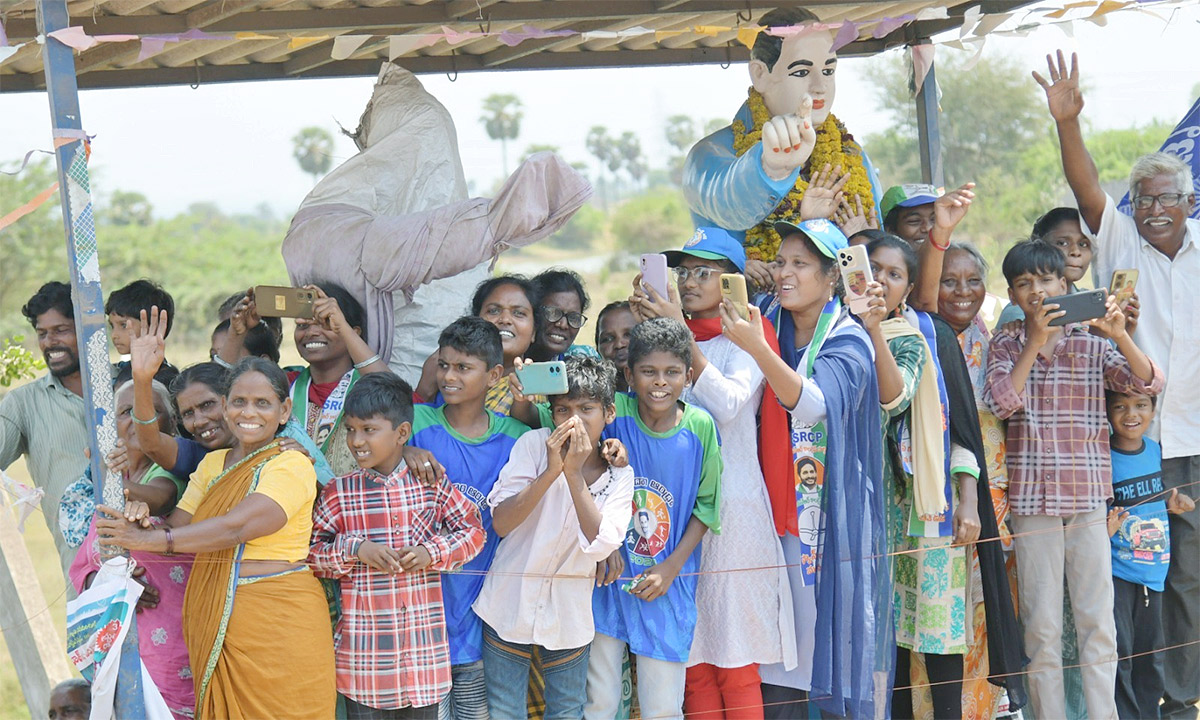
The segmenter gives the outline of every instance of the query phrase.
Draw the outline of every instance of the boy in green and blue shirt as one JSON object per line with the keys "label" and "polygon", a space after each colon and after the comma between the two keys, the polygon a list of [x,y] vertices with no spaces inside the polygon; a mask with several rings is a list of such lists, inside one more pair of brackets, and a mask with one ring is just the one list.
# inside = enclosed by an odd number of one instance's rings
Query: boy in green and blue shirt
{"label": "boy in green and blue shirt", "polygon": [[439,393],[446,403],[442,406],[414,405],[413,435],[409,445],[429,451],[444,470],[447,480],[479,507],[486,538],[482,551],[457,572],[443,574],[442,583],[446,625],[450,649],[453,687],[443,704],[442,716],[462,720],[485,720],[489,716],[482,663],[482,622],[471,609],[482,587],[499,540],[492,526],[492,516],[486,500],[517,439],[530,428],[516,420],[489,412],[483,407],[488,389],[499,381],[503,373],[503,349],[497,327],[478,317],[468,316],[455,321],[441,333],[439,345],[436,376]]}

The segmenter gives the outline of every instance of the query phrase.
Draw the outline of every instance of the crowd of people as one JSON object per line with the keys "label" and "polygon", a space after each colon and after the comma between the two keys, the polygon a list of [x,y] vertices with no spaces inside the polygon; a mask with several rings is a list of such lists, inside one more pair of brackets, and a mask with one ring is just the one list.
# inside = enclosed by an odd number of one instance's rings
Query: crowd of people
{"label": "crowd of people", "polygon": [[[366,343],[363,305],[342,287],[313,278],[313,317],[297,320],[293,341],[305,366],[280,368],[281,323],[259,315],[254,292],[236,292],[217,311],[210,361],[178,370],[164,357],[176,307],[166,290],[144,279],[112,293],[105,307],[122,362],[113,368],[119,447],[106,461],[125,478],[125,507],[100,504],[82,458],[88,435],[70,286],[50,281],[24,305],[50,372],[0,401],[0,467],[26,454],[72,587],[82,592],[101,568],[100,542],[128,549],[146,588],[139,603],[138,644],[150,676],[175,717],[449,718],[989,718],[1020,708],[1034,718],[1195,718],[1200,697],[1200,523],[1193,499],[1200,483],[1200,365],[1196,365],[1200,295],[1187,287],[1200,262],[1192,175],[1178,157],[1152,152],[1131,168],[1129,217],[1104,192],[1081,135],[1078,70],[1059,56],[1042,83],[1061,142],[1063,167],[1079,208],[1051,208],[1006,254],[1001,268],[1011,302],[993,329],[984,317],[989,266],[977,249],[952,237],[980,191],[904,184],[884,192],[878,215],[841,204],[847,175],[830,166],[813,170],[796,216],[773,225],[781,240],[774,260],[751,268],[742,239],[716,226],[662,242],[676,281],[664,295],[632,276],[629,298],[598,310],[593,345],[580,342],[591,300],[581,278],[567,269],[489,278],[475,289],[467,314],[443,329],[420,377],[399,378]],[[1107,292],[1100,318],[1064,324],[1057,298],[1128,269],[1141,273],[1134,293]],[[853,312],[845,302],[838,251],[865,245],[873,277]],[[566,393],[529,396],[517,375],[529,362],[564,361]],[[721,292],[722,273],[750,277],[752,301],[743,308]],[[55,694],[56,708],[85,706],[78,680]]]}

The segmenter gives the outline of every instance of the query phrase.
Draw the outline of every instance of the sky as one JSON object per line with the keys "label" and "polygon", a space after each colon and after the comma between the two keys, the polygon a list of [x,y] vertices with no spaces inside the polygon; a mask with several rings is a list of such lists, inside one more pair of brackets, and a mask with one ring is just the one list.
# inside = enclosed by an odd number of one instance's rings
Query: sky
{"label": "sky", "polygon": [[[290,217],[313,183],[291,156],[291,138],[300,128],[315,125],[336,132],[339,123],[352,131],[370,95],[374,77],[223,84],[206,86],[82,91],[80,103],[85,131],[95,136],[91,161],[100,200],[115,189],[140,192],[148,197],[159,217],[181,212],[194,202],[213,202],[227,212],[251,212],[265,202],[279,217]],[[465,172],[476,194],[486,193],[503,174],[499,142],[489,140],[479,119],[483,97],[496,92],[515,93],[525,105],[520,137],[508,147],[512,165],[530,143],[557,145],[568,161],[591,161],[583,142],[590,127],[603,124],[615,136],[628,129],[638,133],[650,167],[665,167],[671,152],[661,132],[667,117],[688,113],[701,125],[710,118],[729,118],[744,99],[749,82],[745,63],[726,68],[708,66],[597,70],[524,71],[461,73],[453,83],[446,75],[421,75],[425,87],[446,106],[455,120]],[[1081,21],[1073,23],[1073,39],[1057,27],[1044,27],[1023,38],[989,37],[984,56],[1008,55],[1030,70],[1045,70],[1044,54],[1057,48],[1078,51],[1087,89],[1085,115],[1093,128],[1125,127],[1160,119],[1175,124],[1195,98],[1190,96],[1200,82],[1200,64],[1192,61],[1200,31],[1200,4],[1155,9],[1167,21],[1138,12],[1112,13],[1105,28]],[[48,102],[43,93],[0,95],[0,163],[18,159],[31,149],[51,147]],[[866,68],[902,52],[896,49],[871,59],[845,59],[839,66],[835,112],[858,138],[886,129],[890,117],[876,109],[874,91],[864,80]],[[354,144],[339,135],[335,147],[335,164],[355,153]],[[963,52],[939,46],[938,54]]]}

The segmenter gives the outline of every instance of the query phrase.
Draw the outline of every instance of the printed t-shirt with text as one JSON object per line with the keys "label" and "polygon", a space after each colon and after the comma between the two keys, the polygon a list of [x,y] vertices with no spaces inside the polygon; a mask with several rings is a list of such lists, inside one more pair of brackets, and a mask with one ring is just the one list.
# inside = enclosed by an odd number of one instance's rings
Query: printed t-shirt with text
{"label": "printed t-shirt with text", "polygon": [[482,659],[482,622],[471,609],[484,583],[486,571],[490,568],[499,539],[492,527],[492,515],[486,499],[506,463],[517,439],[530,428],[514,419],[489,413],[489,429],[483,437],[468,438],[455,431],[446,420],[443,408],[417,404],[414,408],[413,434],[409,444],[431,452],[444,468],[449,481],[479,508],[486,537],[484,546],[480,553],[456,572],[442,574],[442,584],[445,615],[452,666],[474,662]]}
{"label": "printed t-shirt with text", "polygon": [[[722,465],[717,428],[710,414],[695,406],[685,405],[682,420],[675,428],[663,433],[652,432],[642,423],[637,410],[637,399],[621,392],[616,397],[617,419],[605,430],[605,438],[617,438],[626,446],[634,473],[633,517],[621,551],[628,576],[636,576],[668,558],[680,541],[693,514],[713,532],[720,532],[719,511]],[[665,595],[649,603],[623,590],[624,580],[594,590],[593,603],[596,631],[627,642],[632,653],[672,662],[683,662],[688,659],[696,620],[695,594],[701,551],[698,543]]]}
{"label": "printed t-shirt with text", "polygon": [[1146,437],[1143,446],[1138,452],[1128,453],[1112,448],[1111,453],[1113,474],[1114,506],[1127,510],[1129,514],[1111,540],[1112,550],[1112,571],[1114,576],[1159,592],[1163,590],[1170,560],[1169,522],[1162,478],[1160,445]]}

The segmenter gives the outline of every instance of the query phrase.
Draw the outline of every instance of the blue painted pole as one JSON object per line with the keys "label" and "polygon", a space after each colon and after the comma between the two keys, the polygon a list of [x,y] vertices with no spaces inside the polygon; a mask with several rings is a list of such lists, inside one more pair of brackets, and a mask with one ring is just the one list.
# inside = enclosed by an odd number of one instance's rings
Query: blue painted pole
{"label": "blue painted pole", "polygon": [[[83,133],[73,52],[71,48],[48,36],[51,32],[68,27],[70,20],[65,0],[37,0],[38,31],[46,37],[43,53],[43,64],[50,105],[59,187],[68,254],[84,401],[90,416],[91,471],[98,484],[96,497],[111,507],[124,508],[122,479],[108,470],[103,460],[113,448],[117,440],[108,337],[101,284],[99,256],[88,170],[87,141]],[[122,645],[122,658],[114,710],[117,718],[139,718],[145,716],[135,618]]]}

